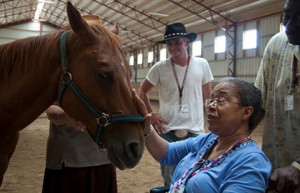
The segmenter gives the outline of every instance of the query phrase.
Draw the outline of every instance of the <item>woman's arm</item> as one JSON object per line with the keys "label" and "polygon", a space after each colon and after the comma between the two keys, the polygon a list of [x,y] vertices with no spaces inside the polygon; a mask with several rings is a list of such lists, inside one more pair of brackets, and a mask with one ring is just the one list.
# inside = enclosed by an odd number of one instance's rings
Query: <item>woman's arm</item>
{"label": "woman's arm", "polygon": [[144,127],[145,139],[145,143],[148,150],[152,156],[152,157],[158,161],[162,159],[165,155],[167,151],[168,146],[168,142],[157,134],[157,133],[150,125],[150,121],[151,115],[147,115],[146,117],[145,115]]}

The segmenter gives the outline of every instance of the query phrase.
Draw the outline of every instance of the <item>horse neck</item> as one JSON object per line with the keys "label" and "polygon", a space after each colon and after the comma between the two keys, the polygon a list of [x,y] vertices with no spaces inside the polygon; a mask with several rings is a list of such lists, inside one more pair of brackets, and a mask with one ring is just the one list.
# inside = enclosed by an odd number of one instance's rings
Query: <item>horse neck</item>
{"label": "horse neck", "polygon": [[[0,47],[0,115],[3,115],[7,119],[11,119],[12,115],[18,116],[23,122],[15,125],[20,125],[25,126],[31,122],[41,114],[55,99],[57,91],[57,87],[60,77],[60,71],[59,56],[57,44],[58,40],[58,31],[57,33],[36,37],[19,40],[9,44],[4,45]],[[27,109],[31,109],[29,114]]]}

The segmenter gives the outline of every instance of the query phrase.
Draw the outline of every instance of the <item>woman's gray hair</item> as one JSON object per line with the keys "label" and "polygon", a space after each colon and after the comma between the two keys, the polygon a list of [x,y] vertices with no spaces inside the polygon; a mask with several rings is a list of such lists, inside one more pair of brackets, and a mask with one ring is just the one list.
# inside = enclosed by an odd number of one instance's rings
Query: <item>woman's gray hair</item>
{"label": "woman's gray hair", "polygon": [[252,106],[253,108],[253,113],[250,117],[249,122],[249,128],[250,132],[253,131],[254,127],[255,124],[258,119],[262,109],[262,100],[261,91],[257,88],[253,84],[235,77],[227,77],[222,79],[221,78],[221,82],[226,82],[231,84],[234,86],[235,94],[241,106]]}

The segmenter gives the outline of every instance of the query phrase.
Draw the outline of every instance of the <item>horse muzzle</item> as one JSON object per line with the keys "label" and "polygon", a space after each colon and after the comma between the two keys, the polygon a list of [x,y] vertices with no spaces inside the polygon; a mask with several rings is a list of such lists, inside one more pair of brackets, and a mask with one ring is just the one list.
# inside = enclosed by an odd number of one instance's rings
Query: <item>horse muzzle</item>
{"label": "horse muzzle", "polygon": [[109,160],[117,167],[121,170],[127,169],[128,168],[132,168],[137,165],[137,164],[140,160],[143,154],[144,150],[144,141],[140,142],[135,140],[130,140],[125,143],[121,143],[123,142],[116,140],[112,140],[105,146],[107,147],[108,155]]}

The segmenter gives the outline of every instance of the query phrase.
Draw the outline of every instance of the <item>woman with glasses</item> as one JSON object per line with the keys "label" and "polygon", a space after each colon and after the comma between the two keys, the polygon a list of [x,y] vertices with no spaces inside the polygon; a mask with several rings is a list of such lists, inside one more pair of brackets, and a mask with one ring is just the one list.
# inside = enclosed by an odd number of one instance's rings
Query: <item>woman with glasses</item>
{"label": "woman with glasses", "polygon": [[210,98],[206,100],[205,104],[209,133],[200,135],[197,137],[177,142],[169,143],[159,136],[150,126],[149,114],[146,116],[144,129],[146,146],[153,157],[162,164],[169,165],[177,165],[170,188],[170,193],[243,193],[263,193],[266,191],[271,170],[271,164],[267,158],[256,143],[250,136],[255,127],[259,122],[258,118],[261,111],[261,94],[259,90],[250,83],[236,78],[226,78],[216,85]]}

